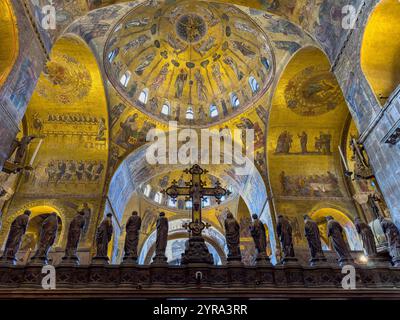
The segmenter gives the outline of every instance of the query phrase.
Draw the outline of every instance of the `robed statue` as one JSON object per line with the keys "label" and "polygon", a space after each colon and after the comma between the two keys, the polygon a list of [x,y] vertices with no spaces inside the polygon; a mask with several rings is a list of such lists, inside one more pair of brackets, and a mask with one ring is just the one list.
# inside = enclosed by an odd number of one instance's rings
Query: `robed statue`
{"label": "robed statue", "polygon": [[29,220],[29,217],[32,211],[27,210],[22,214],[15,218],[11,225],[10,229],[6,243],[2,259],[7,261],[14,265],[16,261],[15,257],[20,247],[22,240],[22,238],[26,231]]}
{"label": "robed statue", "polygon": [[113,233],[112,214],[108,213],[97,229],[96,234],[96,249],[97,247],[96,255],[94,258],[94,262],[99,261],[99,262],[103,261],[103,263],[107,262],[109,260],[108,255],[108,246],[110,241],[111,241]]}
{"label": "robed statue", "polygon": [[252,214],[253,221],[250,227],[250,233],[253,238],[256,250],[257,250],[257,256],[256,261],[258,265],[262,262],[269,262],[269,257],[268,257],[266,252],[267,248],[267,245],[266,230],[263,223],[259,219],[257,214]]}
{"label": "robed statue", "polygon": [[228,210],[224,224],[225,230],[225,236],[228,249],[228,261],[236,260],[237,261],[241,261],[240,242],[240,226],[234,217],[232,213]]}
{"label": "robed statue", "polygon": [[370,227],[367,223],[363,222],[358,218],[356,218],[355,221],[355,225],[357,232],[359,235],[362,241],[363,246],[366,256],[371,257],[375,256],[377,255],[377,251],[374,234],[373,233]]}
{"label": "robed statue", "polygon": [[35,140],[36,136],[34,135],[28,135],[23,137],[19,140],[15,139],[12,144],[8,155],[8,160],[13,155],[15,151],[16,151],[14,159],[14,163],[17,164],[22,164],[24,158],[29,145],[34,138]]}
{"label": "robed statue", "polygon": [[311,219],[308,215],[304,215],[304,233],[308,243],[311,258],[310,261],[310,266],[314,266],[320,261],[326,261],[322,248],[320,237],[320,232],[317,223]]}
{"label": "robed statue", "polygon": [[166,248],[167,244],[169,225],[168,227],[168,220],[165,216],[165,212],[160,212],[159,217],[157,220],[156,228],[157,230],[156,245],[155,252],[155,256],[153,260],[153,263],[166,263],[167,259],[165,255]]}
{"label": "robed statue", "polygon": [[281,215],[278,216],[277,230],[277,234],[281,244],[282,254],[282,263],[286,263],[286,262],[294,259],[295,257],[292,234],[292,227],[288,219]]}
{"label": "robed statue", "polygon": [[343,230],[342,226],[331,216],[326,217],[327,223],[327,235],[331,242],[333,248],[339,258],[339,265],[341,266],[346,264],[350,264],[354,262],[354,260],[351,255],[349,247],[344,237]]}
{"label": "robed statue", "polygon": [[88,230],[90,225],[91,213],[91,209],[86,201],[84,204],[83,202],[83,207],[81,211],[83,212],[84,216],[85,224],[83,229],[83,233],[85,236]]}
{"label": "robed statue", "polygon": [[35,262],[47,263],[48,253],[51,247],[54,243],[57,235],[58,225],[58,220],[57,213],[53,212],[45,218],[42,224],[36,254],[32,257],[32,261]]}
{"label": "robed statue", "polygon": [[400,265],[400,234],[398,229],[394,223],[389,219],[388,218],[380,217],[379,219],[382,229],[385,234],[388,244],[389,253],[392,259],[392,262],[395,267],[399,267]]}
{"label": "robed statue", "polygon": [[125,251],[123,260],[126,262],[131,262],[136,263],[138,255],[137,249],[139,240],[139,233],[141,226],[142,222],[140,217],[136,211],[133,211],[126,224],[126,234],[124,250]]}
{"label": "robed statue", "polygon": [[78,211],[78,213],[72,220],[69,227],[67,239],[67,243],[65,251],[65,255],[63,258],[64,261],[74,261],[74,263],[78,263],[79,260],[77,256],[77,250],[82,233],[83,229],[85,225],[85,211]]}

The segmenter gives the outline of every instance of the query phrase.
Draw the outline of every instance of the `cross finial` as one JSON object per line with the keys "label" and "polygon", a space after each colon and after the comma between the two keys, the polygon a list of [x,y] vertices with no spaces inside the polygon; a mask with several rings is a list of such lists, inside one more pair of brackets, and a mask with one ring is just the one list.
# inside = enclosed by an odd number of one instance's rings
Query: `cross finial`
{"label": "cross finial", "polygon": [[201,175],[209,172],[203,169],[197,164],[188,169],[183,170],[187,174],[191,174],[192,177],[190,181],[186,182],[184,187],[178,186],[175,180],[172,181],[172,185],[163,192],[172,198],[173,202],[178,196],[186,196],[186,201],[192,201],[192,222],[188,224],[186,223],[182,226],[189,229],[191,233],[191,236],[200,237],[203,229],[212,226],[208,223],[203,223],[201,213],[202,208],[201,203],[202,199],[207,196],[216,198],[217,203],[220,203],[223,196],[231,194],[229,191],[221,187],[221,183],[217,180],[213,188],[205,187],[206,184],[201,180]]}

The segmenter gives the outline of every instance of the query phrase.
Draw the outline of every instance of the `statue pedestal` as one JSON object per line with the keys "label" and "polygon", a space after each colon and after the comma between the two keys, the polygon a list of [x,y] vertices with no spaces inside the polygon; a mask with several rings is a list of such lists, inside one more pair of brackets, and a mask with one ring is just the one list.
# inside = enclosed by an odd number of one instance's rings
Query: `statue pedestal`
{"label": "statue pedestal", "polygon": [[368,261],[367,262],[367,266],[370,267],[386,268],[392,266],[391,262],[391,258],[389,254],[386,252],[379,252],[378,254],[372,255],[367,256]]}
{"label": "statue pedestal", "polygon": [[243,265],[241,259],[242,261],[242,259],[241,255],[231,256],[228,255],[227,260],[227,265],[230,266],[237,266],[239,267]]}
{"label": "statue pedestal", "polygon": [[268,256],[264,253],[260,253],[257,255],[256,262],[256,266],[259,267],[263,267],[272,266],[272,265]]}
{"label": "statue pedestal", "polygon": [[342,258],[338,259],[339,266],[342,267],[346,265],[354,265],[356,264],[353,258]]}
{"label": "statue pedestal", "polygon": [[48,260],[47,256],[34,256],[31,258],[31,262],[30,260],[29,265],[36,266],[41,266],[46,265],[48,264]]}
{"label": "statue pedestal", "polygon": [[324,257],[320,257],[316,258],[312,258],[309,260],[310,266],[314,267],[323,266],[327,266],[328,264],[327,259]]}
{"label": "statue pedestal", "polygon": [[285,265],[292,266],[298,266],[300,265],[297,258],[293,257],[285,257],[281,259],[281,264],[287,266]]}
{"label": "statue pedestal", "polygon": [[124,256],[123,259],[122,263],[120,264],[125,265],[137,265],[137,255],[136,257],[134,256]]}
{"label": "statue pedestal", "polygon": [[80,264],[79,258],[75,255],[76,256],[65,256],[63,257],[61,262],[60,265],[67,266],[76,266]]}
{"label": "statue pedestal", "polygon": [[164,255],[157,255],[153,258],[152,265],[165,265],[169,264],[167,262],[167,257]]}
{"label": "statue pedestal", "polygon": [[14,258],[6,257],[2,257],[0,261],[0,265],[3,266],[11,266],[16,265],[17,260]]}
{"label": "statue pedestal", "polygon": [[94,265],[108,265],[109,263],[109,258],[107,257],[96,256],[92,258],[92,260],[91,264]]}
{"label": "statue pedestal", "polygon": [[398,268],[400,267],[400,257],[396,257],[392,259],[392,261],[393,265],[391,266]]}
{"label": "statue pedestal", "polygon": [[212,265],[214,263],[213,258],[208,249],[206,245],[203,237],[199,236],[193,236],[188,239],[185,246],[185,251],[182,255],[182,265],[193,264],[193,263],[198,264],[208,264]]}

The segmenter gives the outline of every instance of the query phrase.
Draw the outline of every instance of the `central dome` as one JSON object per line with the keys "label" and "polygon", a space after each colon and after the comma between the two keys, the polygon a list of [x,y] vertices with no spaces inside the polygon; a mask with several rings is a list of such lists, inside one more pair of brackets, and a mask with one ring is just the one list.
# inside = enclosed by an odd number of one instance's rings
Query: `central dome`
{"label": "central dome", "polygon": [[182,126],[206,126],[233,117],[255,103],[271,85],[275,69],[273,53],[267,36],[253,21],[250,17],[237,8],[231,5],[203,2],[183,1],[173,5],[154,5],[150,2],[137,7],[124,16],[114,28],[107,41],[105,51],[105,70],[110,81],[123,98],[139,109],[160,121],[176,120]]}

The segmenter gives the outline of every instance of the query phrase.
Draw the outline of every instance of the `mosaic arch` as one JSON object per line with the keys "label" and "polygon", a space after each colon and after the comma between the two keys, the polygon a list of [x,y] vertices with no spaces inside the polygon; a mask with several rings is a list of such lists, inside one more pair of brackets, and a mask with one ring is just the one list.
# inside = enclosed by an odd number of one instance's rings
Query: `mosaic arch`
{"label": "mosaic arch", "polygon": [[[21,180],[8,208],[8,212],[14,212],[32,201],[39,201],[44,205],[54,205],[65,213],[65,221],[69,221],[76,215],[76,210],[83,202],[87,202],[92,210],[92,215],[82,242],[84,246],[90,246],[93,235],[95,231],[108,162],[108,114],[106,97],[101,73],[98,66],[96,58],[91,50],[82,39],[74,35],[63,35],[52,48],[51,57],[41,75],[30,101],[26,114],[27,134],[32,134],[37,136],[28,149],[27,159],[31,159],[32,170],[25,174]],[[55,199],[49,199],[49,194],[53,195]],[[36,157],[32,157],[37,149]],[[63,234],[62,241],[66,240]]]}
{"label": "mosaic arch", "polygon": [[10,0],[3,0],[0,4],[0,48],[2,48],[0,51],[0,87],[3,85],[12,68],[13,67],[18,55],[18,32],[16,18],[14,15],[13,9]]}
{"label": "mosaic arch", "polygon": [[[139,148],[127,156],[121,163],[112,178],[109,187],[108,195],[109,203],[106,207],[106,210],[111,210],[110,203],[119,220],[121,220],[128,202],[137,189],[144,183],[155,177],[164,175],[171,171],[183,170],[187,168],[187,165],[149,165],[146,159],[146,152],[149,146],[148,144]],[[249,210],[250,214],[256,213],[267,226],[269,230],[274,230],[272,219],[269,210],[266,187],[260,174],[252,163],[248,175],[235,175],[235,165],[219,164],[221,165],[203,165],[201,166],[213,173],[214,176],[221,180],[223,185],[231,185],[236,193],[242,197]],[[273,232],[270,233],[270,241],[273,254],[275,254],[276,240]]]}
{"label": "mosaic arch", "polygon": [[143,5],[133,9],[118,22],[109,36],[106,44],[104,60],[107,75],[116,90],[135,107],[160,121],[175,120],[180,124],[196,126],[207,125],[230,118],[251,106],[262,96],[269,87],[273,79],[275,66],[274,55],[267,35],[249,16],[234,6],[204,2],[183,1],[178,4],[153,6]]}
{"label": "mosaic arch", "polygon": [[[51,59],[45,66],[29,104],[27,112],[27,122],[29,134],[34,134],[40,137],[42,144],[33,164],[33,169],[28,179],[19,187],[19,192],[38,195],[45,195],[51,190],[57,193],[66,195],[100,194],[98,183],[104,181],[108,158],[108,114],[107,103],[101,74],[95,57],[87,44],[75,35],[67,35],[57,41],[51,53]],[[29,151],[32,155],[39,140],[37,140]],[[65,148],[58,150],[61,143]],[[89,175],[84,174],[89,170]]]}
{"label": "mosaic arch", "polygon": [[375,9],[372,12],[367,23],[364,33],[361,50],[361,67],[379,102],[383,105],[400,83],[400,12],[399,2],[395,0],[384,0],[379,2]]}
{"label": "mosaic arch", "polygon": [[338,146],[342,144],[342,137],[349,115],[349,111],[343,95],[334,75],[330,71],[331,67],[328,58],[318,47],[306,47],[298,51],[288,63],[279,80],[273,97],[268,126],[267,146],[268,172],[276,212],[287,216],[295,229],[295,244],[300,246],[305,245],[302,229],[303,221],[303,215],[319,205],[325,206],[329,203],[343,208],[353,217],[357,217],[357,210],[351,195],[348,190],[342,168]]}

